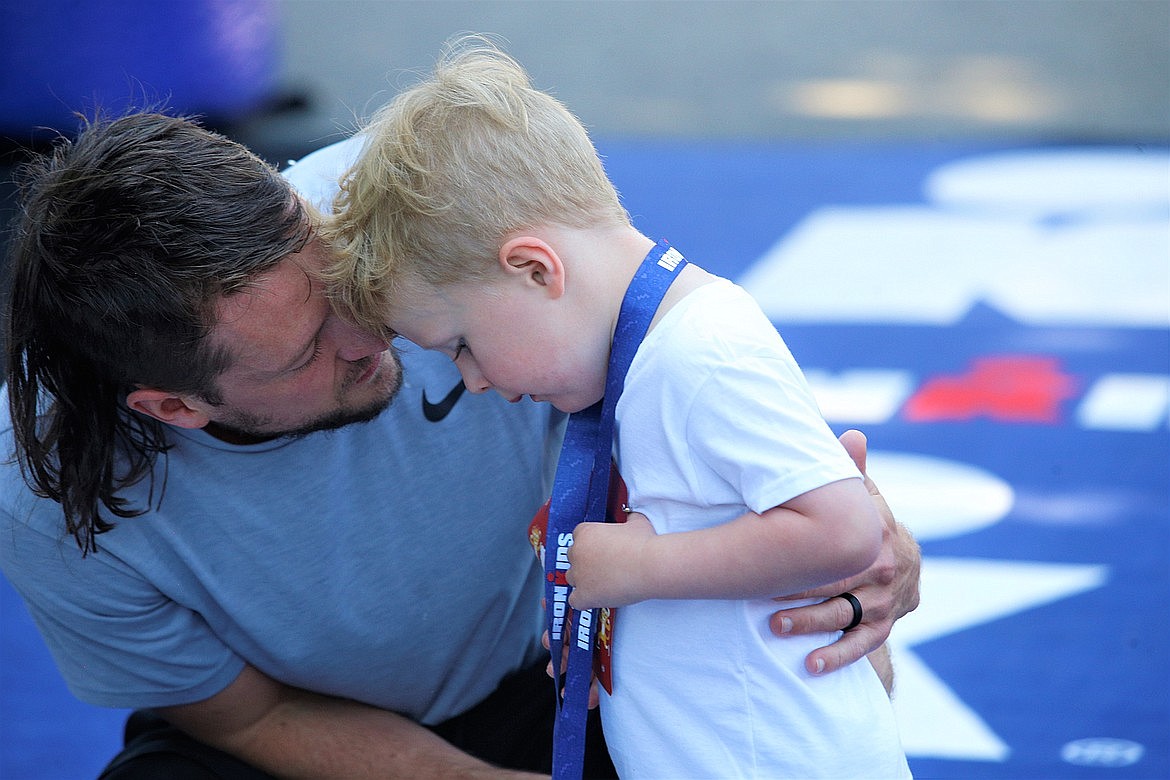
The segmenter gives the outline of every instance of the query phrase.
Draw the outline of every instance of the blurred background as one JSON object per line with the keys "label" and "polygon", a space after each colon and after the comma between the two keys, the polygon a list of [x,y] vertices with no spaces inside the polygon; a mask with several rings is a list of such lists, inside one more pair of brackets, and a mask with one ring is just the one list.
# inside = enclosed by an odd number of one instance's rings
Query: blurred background
{"label": "blurred background", "polygon": [[[867,328],[933,365],[914,369],[922,388],[931,372],[957,371],[990,341],[1084,356],[1087,344],[1128,344],[1107,368],[1082,368],[1084,388],[1124,363],[1127,375],[1166,377],[1170,296],[1166,279],[1166,148],[1170,141],[1170,2],[1166,0],[615,0],[543,2],[336,0],[26,0],[0,6],[0,216],[7,222],[15,207],[13,175],[20,160],[78,126],[72,114],[164,103],[177,112],[197,114],[279,166],[349,134],[370,113],[430,68],[445,41],[463,31],[491,34],[589,127],[632,211],[732,277],[783,254],[784,240],[825,205],[923,204],[939,166],[985,153],[1088,150],[1095,171],[1122,171],[1113,189],[1053,174],[1052,168],[1000,168],[997,192],[1076,193],[1046,225],[1081,220],[1089,202],[1139,192],[1143,228],[1111,243],[1140,247],[1151,268],[1154,315],[1095,339],[1066,328],[1004,336],[998,320],[933,332]],[[1110,570],[1134,577],[1090,605],[1072,600],[1064,612],[1042,612],[1057,629],[1032,615],[972,642],[970,632],[945,639],[906,620],[921,656],[947,682],[954,701],[927,712],[927,731],[960,734],[953,742],[915,736],[908,747],[919,777],[1160,777],[1170,770],[1170,692],[1165,671],[1170,655],[1154,596],[1170,597],[1166,483],[1170,484],[1164,396],[1156,396],[1163,415],[1147,437],[1084,441],[1085,420],[1057,434],[1036,420],[957,427],[907,416],[827,415],[834,424],[865,422],[867,433],[908,450],[971,460],[1008,478],[1019,499],[995,532],[972,535],[967,547],[917,528],[929,556],[1004,554],[1096,566],[1095,552],[1119,545],[1119,528],[1140,527],[1141,562],[1113,559]],[[123,715],[79,704],[66,690],[17,597],[0,581],[0,776],[16,778],[92,777],[115,749]],[[1068,482],[1120,468],[1093,496],[1114,496],[1140,459],[1144,480],[1114,526],[1099,521],[1092,536],[1051,536],[1056,499],[1070,516]],[[863,334],[806,323],[782,329],[807,365],[840,371],[875,361],[904,368],[914,361],[899,354],[840,359],[841,344]],[[1061,626],[1095,621],[1086,612],[1109,624],[1088,640],[1085,659],[1037,671],[1022,660],[1067,655],[1072,639],[1053,647]],[[999,454],[973,453],[1023,451],[1053,484],[1040,490]],[[1065,594],[1099,587],[1098,569],[1069,571]],[[1029,295],[1077,298],[1046,275]],[[1068,459],[1087,447],[1110,462]],[[1118,626],[1120,604],[1142,611]],[[1063,171],[1081,170],[1078,157],[1057,161]],[[1056,674],[1055,688],[1026,689]],[[1025,525],[1014,537],[987,536]],[[906,661],[907,685],[919,673]]]}
{"label": "blurred background", "polygon": [[1030,138],[1048,141],[1163,140],[1170,136],[1170,4],[1163,0],[600,0],[595,2],[322,0],[31,0],[1,9],[0,130],[20,143],[42,136],[40,124],[69,132],[71,111],[167,98],[176,109],[200,113],[282,156],[296,156],[342,133],[431,65],[444,41],[461,30],[495,34],[530,71],[538,85],[564,100],[598,136],[704,139],[915,139]]}

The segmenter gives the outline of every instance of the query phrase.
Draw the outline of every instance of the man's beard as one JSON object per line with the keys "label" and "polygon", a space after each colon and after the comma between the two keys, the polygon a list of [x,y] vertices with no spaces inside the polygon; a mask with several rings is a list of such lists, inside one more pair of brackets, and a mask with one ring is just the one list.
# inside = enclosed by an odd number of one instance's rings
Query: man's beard
{"label": "man's beard", "polygon": [[391,403],[403,386],[403,367],[398,349],[391,347],[388,351],[388,358],[392,361],[395,372],[393,383],[384,395],[358,407],[337,409],[302,425],[285,429],[274,429],[265,422],[254,417],[244,415],[209,426],[219,430],[214,435],[241,443],[266,441],[277,438],[302,438],[314,433],[338,429],[351,424],[367,423],[377,418]]}
{"label": "man's beard", "polygon": [[388,395],[365,406],[350,410],[340,410],[320,418],[304,426],[274,434],[274,436],[289,438],[301,438],[319,432],[339,429],[351,424],[367,423],[377,418],[390,405],[401,386],[400,378]]}

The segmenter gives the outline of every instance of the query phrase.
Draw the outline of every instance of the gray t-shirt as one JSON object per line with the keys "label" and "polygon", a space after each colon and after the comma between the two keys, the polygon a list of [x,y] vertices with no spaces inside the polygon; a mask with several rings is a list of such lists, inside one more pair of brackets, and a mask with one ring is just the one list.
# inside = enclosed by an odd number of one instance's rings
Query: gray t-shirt
{"label": "gray t-shirt", "polygon": [[[101,551],[83,559],[65,531],[59,504],[33,496],[13,463],[0,467],[0,568],[25,601],[74,695],[96,705],[133,708],[191,703],[214,695],[232,682],[246,662],[283,683],[388,708],[430,725],[457,714],[483,699],[506,674],[540,657],[540,575],[526,536],[528,522],[548,493],[562,426],[562,417],[546,405],[507,403],[495,393],[462,396],[438,423],[426,420],[423,399],[438,404],[461,380],[449,358],[404,345],[405,386],[390,408],[374,421],[308,437],[249,446],[230,446],[200,431],[172,430],[173,449],[159,461],[152,486],[145,480],[124,493],[133,506],[152,505],[152,510],[97,538]],[[344,169],[355,143],[344,142],[317,153],[289,177],[323,208],[331,194],[324,176],[313,186],[303,174]],[[0,450],[13,452],[5,398],[0,406]]]}

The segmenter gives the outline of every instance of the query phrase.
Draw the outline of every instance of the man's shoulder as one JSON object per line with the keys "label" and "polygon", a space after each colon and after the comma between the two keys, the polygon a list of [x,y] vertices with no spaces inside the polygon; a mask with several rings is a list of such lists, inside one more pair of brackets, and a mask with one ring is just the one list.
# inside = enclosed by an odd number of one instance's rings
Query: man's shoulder
{"label": "man's shoulder", "polygon": [[58,541],[66,538],[65,524],[60,504],[50,499],[38,496],[28,482],[25,473],[16,457],[15,441],[5,389],[0,392],[0,567],[11,580],[10,567],[28,564],[17,554],[29,539],[47,539]]}

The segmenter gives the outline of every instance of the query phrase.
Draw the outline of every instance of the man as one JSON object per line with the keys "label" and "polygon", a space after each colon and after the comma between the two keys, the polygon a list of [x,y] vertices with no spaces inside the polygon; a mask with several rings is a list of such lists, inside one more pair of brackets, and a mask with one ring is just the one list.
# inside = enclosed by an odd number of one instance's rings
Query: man
{"label": "man", "polygon": [[[317,278],[328,251],[313,233],[311,209],[280,176],[240,146],[184,120],[142,113],[89,126],[32,175],[22,194],[23,213],[12,243],[7,368],[11,427],[2,444],[17,456],[0,477],[0,566],[24,598],[73,693],[94,704],[152,710],[164,720],[138,715],[128,725],[128,749],[112,763],[107,777],[511,776],[547,768],[552,685],[543,676],[539,574],[523,530],[547,493],[562,420],[543,404],[508,404],[498,397],[464,395],[457,370],[444,356],[404,348],[402,354],[335,314]],[[864,607],[863,623],[808,659],[811,670],[829,672],[881,646],[894,620],[916,606],[918,558],[913,540],[889,518],[890,532],[879,564],[856,580],[824,589],[825,596],[849,589]],[[318,153],[291,170],[289,178],[308,202],[325,209],[360,141],[351,140]],[[777,631],[834,630],[851,623],[853,608],[843,598],[777,616]],[[600,750],[589,773],[612,772]]]}

